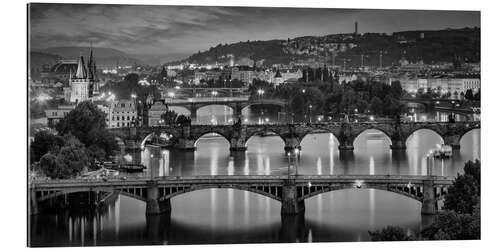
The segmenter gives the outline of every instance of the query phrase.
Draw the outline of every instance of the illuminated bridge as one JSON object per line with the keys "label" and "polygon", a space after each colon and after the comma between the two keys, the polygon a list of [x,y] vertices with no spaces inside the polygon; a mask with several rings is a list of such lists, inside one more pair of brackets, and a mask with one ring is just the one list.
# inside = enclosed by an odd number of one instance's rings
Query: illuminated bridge
{"label": "illuminated bridge", "polygon": [[307,134],[320,133],[330,133],[334,135],[339,143],[339,150],[348,151],[354,150],[354,140],[362,133],[367,130],[372,129],[377,130],[386,135],[391,141],[391,149],[396,150],[402,150],[406,149],[406,140],[415,132],[424,129],[431,130],[437,133],[443,140],[446,145],[450,145],[454,149],[460,149],[460,139],[468,132],[475,129],[480,129],[480,122],[458,122],[454,123],[442,122],[413,122],[409,123],[391,122],[326,122],[322,123],[293,123],[265,124],[259,125],[255,124],[229,125],[195,125],[189,124],[181,126],[177,125],[149,127],[114,128],[108,130],[119,140],[123,140],[134,141],[138,144],[142,144],[149,138],[155,136],[159,136],[163,133],[171,135],[175,148],[183,150],[195,150],[196,141],[205,134],[214,133],[220,135],[226,139],[230,145],[230,149],[235,151],[246,150],[246,143],[253,135],[270,133],[278,135],[285,142],[285,151],[293,151],[300,148],[300,143]]}
{"label": "illuminated bridge", "polygon": [[211,105],[222,105],[231,108],[233,112],[233,116],[235,120],[241,117],[243,109],[247,107],[258,105],[268,105],[280,107],[282,112],[286,112],[288,106],[288,102],[284,100],[276,99],[267,99],[263,98],[257,99],[250,99],[248,95],[243,97],[199,97],[184,99],[166,99],[165,103],[170,107],[181,107],[185,108],[190,111],[190,116],[191,120],[195,121],[197,117],[197,110],[203,107]]}
{"label": "illuminated bridge", "polygon": [[245,190],[268,197],[281,203],[281,213],[285,215],[302,214],[305,210],[304,200],[326,192],[347,189],[374,189],[383,190],[399,194],[418,201],[422,203],[421,214],[435,214],[438,210],[438,201],[447,192],[447,188],[452,184],[452,178],[436,176],[348,175],[316,175],[282,176],[266,176],[262,175],[252,176],[245,176],[200,176],[178,177],[158,177],[153,179],[141,178],[125,180],[111,179],[106,181],[100,180],[44,180],[32,181],[29,186],[31,194],[30,205],[31,214],[38,213],[39,203],[46,202],[61,196],[66,196],[72,193],[91,192],[103,195],[93,195],[95,203],[106,202],[101,197],[108,197],[112,194],[120,194],[146,202],[146,214],[149,215],[171,213],[171,198],[186,193],[198,190],[216,188]]}

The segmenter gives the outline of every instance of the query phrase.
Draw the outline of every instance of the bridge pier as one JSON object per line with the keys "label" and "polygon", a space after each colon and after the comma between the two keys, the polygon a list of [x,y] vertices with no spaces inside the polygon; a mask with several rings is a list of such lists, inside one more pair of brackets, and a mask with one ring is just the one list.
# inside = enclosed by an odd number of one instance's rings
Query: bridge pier
{"label": "bridge pier", "polygon": [[399,140],[393,140],[390,146],[391,150],[406,150],[406,145],[405,141]]}
{"label": "bridge pier", "polygon": [[283,186],[282,197],[282,201],[281,214],[284,215],[290,215],[303,214],[305,211],[305,205],[303,200],[299,201],[298,199],[297,190],[296,186],[293,180],[285,180],[285,182]]}
{"label": "bridge pier", "polygon": [[195,144],[195,140],[186,138],[179,138],[177,143],[175,144],[175,148],[180,150],[189,151],[195,151],[196,149]]}
{"label": "bridge pier", "polygon": [[421,214],[427,215],[431,215],[436,214],[438,210],[436,197],[434,189],[434,181],[432,180],[424,180],[423,183],[423,197],[421,210]]}
{"label": "bridge pier", "polygon": [[281,215],[281,224],[280,237],[282,242],[292,242],[294,243],[298,241],[303,243],[307,238],[307,232],[305,229],[305,222],[304,213],[296,215]]}
{"label": "bridge pier", "polygon": [[285,153],[291,152],[292,154],[295,150],[296,149],[301,150],[300,142],[298,137],[285,137],[285,148],[284,146]]}
{"label": "bridge pier", "polygon": [[338,149],[341,151],[354,151],[353,140],[339,140],[339,144]]}
{"label": "bridge pier", "polygon": [[31,192],[30,190],[30,202],[29,211],[30,215],[35,215],[39,214],[40,210],[39,212],[38,202],[36,198],[36,193],[33,189]]}
{"label": "bridge pier", "polygon": [[460,135],[452,135],[450,136],[446,136],[443,138],[445,146],[446,145],[448,145],[452,147],[452,150],[459,150],[460,148]]}
{"label": "bridge pier", "polygon": [[194,104],[192,105],[191,105],[189,109],[190,111],[190,118],[192,122],[197,122],[197,109],[198,109]]}
{"label": "bridge pier", "polygon": [[230,151],[245,151],[247,148],[245,144],[245,139],[241,137],[232,137],[230,141]]}
{"label": "bridge pier", "polygon": [[159,190],[157,185],[153,182],[152,182],[148,184],[147,193],[146,215],[148,215],[170,214],[171,210],[171,206],[170,199],[160,200],[159,199]]}

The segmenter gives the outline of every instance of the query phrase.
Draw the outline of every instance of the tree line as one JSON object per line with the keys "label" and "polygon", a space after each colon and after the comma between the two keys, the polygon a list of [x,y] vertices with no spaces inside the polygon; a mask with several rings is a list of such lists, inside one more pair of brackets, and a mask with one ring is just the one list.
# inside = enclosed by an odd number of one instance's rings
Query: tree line
{"label": "tree line", "polygon": [[481,192],[480,163],[477,159],[475,162],[469,161],[464,165],[464,174],[458,174],[445,196],[444,207],[444,211],[439,213],[430,226],[422,230],[418,236],[407,235],[402,227],[390,226],[369,233],[372,241],[397,241],[420,240],[467,240],[480,239],[480,200]]}
{"label": "tree line", "polygon": [[358,80],[342,84],[335,82],[316,81],[305,83],[301,82],[296,84],[282,84],[275,87],[273,84],[264,81],[256,80],[249,87],[250,94],[252,99],[265,98],[275,98],[288,100],[291,108],[291,112],[298,116],[303,115],[326,115],[334,117],[340,114],[348,114],[362,113],[393,118],[398,116],[403,110],[404,106],[399,102],[404,92],[399,82],[394,82],[390,85],[374,81],[366,81]]}
{"label": "tree line", "polygon": [[75,109],[69,112],[67,116],[60,121],[56,126],[57,134],[44,131],[36,133],[33,141],[30,145],[30,162],[35,166],[35,170],[40,171],[47,176],[53,178],[69,178],[74,177],[86,169],[93,169],[97,168],[97,162],[106,160],[113,155],[118,146],[113,135],[106,130],[106,125],[105,114],[93,103],[86,101],[78,104]]}

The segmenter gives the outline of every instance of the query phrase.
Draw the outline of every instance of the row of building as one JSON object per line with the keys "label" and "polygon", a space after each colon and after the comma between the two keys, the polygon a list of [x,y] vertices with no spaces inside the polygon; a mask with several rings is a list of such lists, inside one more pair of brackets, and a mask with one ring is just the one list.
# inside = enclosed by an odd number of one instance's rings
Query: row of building
{"label": "row of building", "polygon": [[[162,125],[162,115],[167,112],[167,107],[161,100],[148,105],[146,119],[139,114],[139,106],[135,100],[115,100],[117,101],[103,102],[94,102],[100,110],[104,112],[106,116],[106,124],[108,128],[116,128],[140,126],[146,123],[145,125],[154,126]],[[44,110],[47,118],[47,123],[49,127],[53,127],[68,114],[71,110],[75,109],[76,105],[61,105],[56,108]]]}

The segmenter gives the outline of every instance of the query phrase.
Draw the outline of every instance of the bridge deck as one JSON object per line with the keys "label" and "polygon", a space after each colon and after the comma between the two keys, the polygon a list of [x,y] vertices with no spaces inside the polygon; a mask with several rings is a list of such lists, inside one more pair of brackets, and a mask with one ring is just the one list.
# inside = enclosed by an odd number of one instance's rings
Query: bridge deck
{"label": "bridge deck", "polygon": [[[120,179],[96,180],[74,179],[70,180],[32,180],[30,184],[30,188],[38,189],[65,188],[90,187],[146,186],[153,181],[158,185],[192,185],[215,184],[244,184],[255,185],[278,184],[283,183],[289,176],[281,176],[271,175],[270,176],[258,175],[246,176],[196,176],[174,177],[138,178],[123,180]],[[425,180],[433,180],[436,185],[450,185],[454,179],[453,177],[431,176],[397,175],[300,175],[291,177],[292,181],[299,185],[313,184],[335,184],[350,183],[358,181],[366,183],[377,184],[405,184],[407,183],[420,184]]]}

